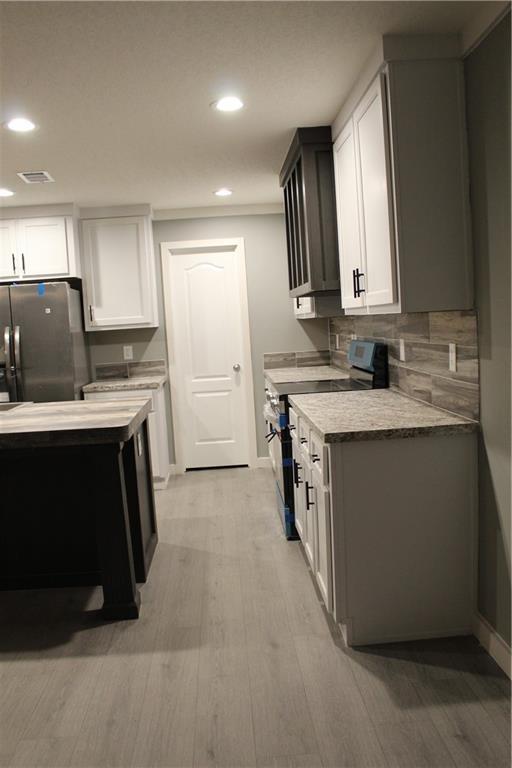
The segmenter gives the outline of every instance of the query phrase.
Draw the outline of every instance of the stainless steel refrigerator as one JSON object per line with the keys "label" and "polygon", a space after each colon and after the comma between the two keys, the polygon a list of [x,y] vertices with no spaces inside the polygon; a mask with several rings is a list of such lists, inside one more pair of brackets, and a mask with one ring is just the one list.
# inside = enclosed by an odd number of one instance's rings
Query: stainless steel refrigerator
{"label": "stainless steel refrigerator", "polygon": [[65,282],[0,286],[0,329],[2,334],[0,357],[0,400],[45,402],[80,399],[82,386],[89,381],[89,366],[82,318],[80,293]]}

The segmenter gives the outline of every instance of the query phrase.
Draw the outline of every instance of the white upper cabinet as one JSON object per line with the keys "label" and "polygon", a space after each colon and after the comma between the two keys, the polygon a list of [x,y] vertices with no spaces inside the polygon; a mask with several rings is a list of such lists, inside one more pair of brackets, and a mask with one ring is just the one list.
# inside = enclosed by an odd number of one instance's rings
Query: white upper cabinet
{"label": "white upper cabinet", "polygon": [[154,255],[151,222],[149,216],[122,216],[118,217],[82,220],[82,253],[84,272],[84,293],[86,330],[110,330],[118,328],[156,327],[158,323]]}
{"label": "white upper cabinet", "polygon": [[66,234],[66,222],[64,218],[56,217],[47,217],[49,218],[24,219],[18,220],[18,244],[22,262],[23,277],[35,277],[65,275],[69,274],[68,248]]}
{"label": "white upper cabinet", "polygon": [[16,221],[12,220],[2,220],[0,223],[0,280],[11,280],[18,276],[16,261]]}
{"label": "white upper cabinet", "polygon": [[0,221],[0,280],[29,280],[62,277],[80,277],[78,255],[75,246],[75,222],[71,216],[46,216],[35,218],[21,218]]}
{"label": "white upper cabinet", "polygon": [[363,306],[364,301],[356,289],[358,275],[363,272],[359,224],[359,210],[354,128],[353,121],[351,118],[334,145],[334,156],[339,245],[341,292],[341,302],[344,309]]}
{"label": "white upper cabinet", "polygon": [[356,278],[356,285],[365,295],[365,303],[369,306],[392,304],[395,300],[396,294],[394,288],[394,245],[391,180],[387,156],[388,150],[383,76],[378,76],[353,114],[355,136],[359,210],[362,252],[363,276]]}
{"label": "white upper cabinet", "polygon": [[345,309],[364,308],[392,305],[396,302],[395,261],[392,188],[389,160],[389,151],[384,77],[380,75],[374,81],[348,121],[334,146],[340,264],[340,271],[342,287],[342,304]]}
{"label": "white upper cabinet", "polygon": [[348,314],[399,312],[417,312],[470,309],[473,305],[473,292],[463,79],[458,40],[453,36],[422,36],[421,40],[398,36],[384,36],[381,49],[368,65],[333,124],[334,150],[342,305]]}

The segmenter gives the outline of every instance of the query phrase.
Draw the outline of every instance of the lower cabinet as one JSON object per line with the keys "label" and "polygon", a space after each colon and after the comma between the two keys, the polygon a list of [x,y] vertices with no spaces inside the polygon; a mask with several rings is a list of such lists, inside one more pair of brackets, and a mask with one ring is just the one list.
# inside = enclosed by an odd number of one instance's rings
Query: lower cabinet
{"label": "lower cabinet", "polygon": [[119,400],[139,398],[147,398],[152,400],[152,409],[148,417],[148,425],[151,455],[152,474],[155,487],[165,486],[169,475],[169,455],[168,446],[167,423],[163,388],[143,390],[138,389],[128,390],[127,389],[105,392],[93,392],[84,394],[84,400]]}
{"label": "lower cabinet", "polygon": [[304,461],[302,456],[302,452],[296,438],[292,438],[292,445],[294,489],[294,503],[295,525],[298,535],[303,543],[307,539],[305,513],[304,482]]}
{"label": "lower cabinet", "polygon": [[314,501],[315,543],[314,573],[318,587],[321,593],[328,611],[332,611],[332,552],[330,510],[330,490],[324,486],[322,480],[313,467],[311,473]]}
{"label": "lower cabinet", "polygon": [[331,545],[330,504],[329,490],[324,484],[321,472],[317,469],[314,459],[314,453],[311,457],[308,451],[302,449],[297,439],[292,439],[294,475],[294,495],[295,525],[320,591],[324,600],[327,610],[332,611],[332,568]]}
{"label": "lower cabinet", "polygon": [[348,645],[360,645],[468,634],[471,630],[475,599],[475,534],[477,458],[476,433],[434,434],[417,437],[345,442],[325,444],[300,416],[292,439],[294,471],[295,523],[314,577],[327,609],[339,626]]}

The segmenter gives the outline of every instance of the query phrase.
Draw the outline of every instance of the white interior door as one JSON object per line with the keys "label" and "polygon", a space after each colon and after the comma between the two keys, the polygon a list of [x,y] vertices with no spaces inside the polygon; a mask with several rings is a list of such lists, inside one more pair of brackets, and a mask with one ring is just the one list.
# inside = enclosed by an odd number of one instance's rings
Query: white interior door
{"label": "white interior door", "polygon": [[392,210],[392,196],[390,172],[388,166],[388,143],[383,78],[378,76],[353,114],[356,133],[356,146],[360,184],[359,193],[364,270],[363,284],[366,292],[365,296],[368,307],[394,303],[396,298],[395,281],[395,261]]}
{"label": "white interior door", "polygon": [[186,243],[162,244],[163,267],[166,284],[167,316],[172,327],[172,341],[169,345],[173,400],[176,417],[179,444],[182,454],[180,461],[184,469],[250,464],[249,413],[253,406],[246,298],[245,268],[242,269],[243,247],[239,246],[187,247]]}

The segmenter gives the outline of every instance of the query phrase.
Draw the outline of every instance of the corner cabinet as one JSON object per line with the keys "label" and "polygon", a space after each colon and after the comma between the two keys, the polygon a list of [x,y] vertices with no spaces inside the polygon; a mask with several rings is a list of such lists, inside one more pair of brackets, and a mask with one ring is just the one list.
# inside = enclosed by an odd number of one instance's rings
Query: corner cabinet
{"label": "corner cabinet", "polygon": [[280,175],[280,182],[284,195],[290,296],[294,298],[321,294],[340,290],[336,218],[336,210],[331,133],[331,127],[297,128]]}
{"label": "corner cabinet", "polygon": [[412,60],[389,54],[390,60],[384,63],[379,73],[357,99],[350,97],[351,109],[340,113],[334,124],[341,127],[334,144],[334,155],[342,305],[348,314],[432,311],[470,309],[473,305],[468,182],[466,164],[462,64],[457,57]]}
{"label": "corner cabinet", "polygon": [[10,219],[0,220],[0,281],[18,281],[62,277],[80,277],[76,230],[76,223],[71,216],[49,216],[45,217]]}
{"label": "corner cabinet", "polygon": [[82,258],[84,273],[84,311],[87,331],[110,330],[128,328],[158,327],[158,320],[154,254],[151,221],[148,216],[121,216],[113,218],[85,219],[81,221],[82,247]]}

